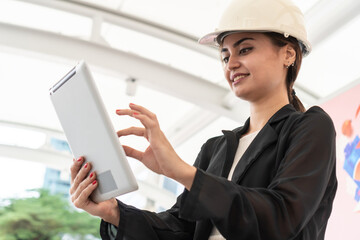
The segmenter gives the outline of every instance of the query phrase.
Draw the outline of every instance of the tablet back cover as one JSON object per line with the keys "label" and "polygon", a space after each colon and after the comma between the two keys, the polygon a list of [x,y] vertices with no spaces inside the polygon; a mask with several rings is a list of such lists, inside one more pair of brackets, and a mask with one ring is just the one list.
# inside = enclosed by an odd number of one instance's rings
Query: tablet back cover
{"label": "tablet back cover", "polygon": [[91,197],[95,202],[103,201],[137,189],[138,185],[129,165],[122,147],[110,120],[90,72],[85,62],[82,61],[50,90],[51,99],[73,154],[76,159],[83,155],[88,163],[90,161],[93,167],[91,171],[96,171],[98,182],[98,186]]}

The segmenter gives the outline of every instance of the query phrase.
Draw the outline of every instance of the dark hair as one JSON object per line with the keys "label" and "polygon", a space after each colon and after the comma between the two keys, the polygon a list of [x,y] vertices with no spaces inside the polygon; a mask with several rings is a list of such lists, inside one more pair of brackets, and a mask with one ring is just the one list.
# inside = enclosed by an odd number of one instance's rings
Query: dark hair
{"label": "dark hair", "polygon": [[301,66],[302,60],[302,51],[298,41],[293,37],[289,36],[287,39],[283,34],[272,32],[265,32],[264,34],[271,39],[272,42],[275,46],[282,47],[288,44],[289,44],[293,47],[296,52],[296,59],[294,63],[294,66],[291,65],[289,66],[286,78],[286,85],[289,102],[293,105],[296,110],[301,112],[305,112],[305,108],[300,100],[296,95],[294,90],[293,89],[294,83],[296,79]]}

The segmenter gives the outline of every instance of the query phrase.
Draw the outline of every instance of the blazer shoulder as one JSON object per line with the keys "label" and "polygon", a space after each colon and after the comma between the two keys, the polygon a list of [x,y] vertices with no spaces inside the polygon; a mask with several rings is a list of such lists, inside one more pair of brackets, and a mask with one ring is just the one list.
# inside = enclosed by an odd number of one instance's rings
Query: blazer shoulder
{"label": "blazer shoulder", "polygon": [[295,126],[313,131],[314,133],[319,132],[326,131],[335,133],[335,128],[333,122],[331,118],[321,107],[317,106],[312,106],[314,107],[309,108],[306,112],[298,114]]}
{"label": "blazer shoulder", "polygon": [[304,114],[303,118],[308,118],[315,123],[319,124],[323,124],[327,127],[333,127],[333,122],[331,118],[321,107],[317,106],[312,106],[314,107],[309,108]]}
{"label": "blazer shoulder", "polygon": [[[203,145],[201,150],[203,151],[201,152],[205,152],[209,155],[212,155],[215,151],[219,151],[219,149],[226,147],[227,143],[227,138],[224,133],[221,135],[215,136],[208,139]],[[236,133],[232,131],[227,131],[229,132],[235,136],[236,136]]]}
{"label": "blazer shoulder", "polygon": [[209,148],[213,148],[220,143],[224,141],[224,135],[218,135],[220,136],[215,136],[210,138],[205,142],[204,147]]}

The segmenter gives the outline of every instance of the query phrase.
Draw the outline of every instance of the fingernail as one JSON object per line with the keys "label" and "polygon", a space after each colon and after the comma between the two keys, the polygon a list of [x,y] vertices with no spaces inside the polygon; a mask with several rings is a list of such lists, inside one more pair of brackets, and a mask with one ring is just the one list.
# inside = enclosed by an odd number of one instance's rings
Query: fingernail
{"label": "fingernail", "polygon": [[82,157],[81,157],[77,159],[78,162],[82,161]]}
{"label": "fingernail", "polygon": [[95,180],[91,183],[94,185],[98,182]]}
{"label": "fingernail", "polygon": [[89,177],[92,178],[94,174],[93,172],[92,172]]}
{"label": "fingernail", "polygon": [[120,112],[119,108],[117,111],[116,109],[116,113],[119,113]]}
{"label": "fingernail", "polygon": [[133,103],[128,104],[131,106],[136,105]]}
{"label": "fingernail", "polygon": [[135,112],[134,111],[133,115],[139,115],[139,113]]}
{"label": "fingernail", "polygon": [[84,168],[87,168],[88,164],[87,162],[84,166]]}

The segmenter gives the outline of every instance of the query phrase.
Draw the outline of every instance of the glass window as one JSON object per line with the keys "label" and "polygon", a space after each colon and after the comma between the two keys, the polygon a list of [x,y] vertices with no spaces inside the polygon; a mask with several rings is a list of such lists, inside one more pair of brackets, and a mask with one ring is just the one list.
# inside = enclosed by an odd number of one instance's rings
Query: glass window
{"label": "glass window", "polygon": [[335,30],[333,34],[316,46],[308,57],[304,58],[302,68],[299,75],[299,82],[304,86],[311,86],[312,90],[322,97],[327,96],[346,86],[360,77],[360,69],[358,66],[358,61],[353,60],[354,56],[360,55],[360,32],[357,30],[360,29],[360,15],[340,29]]}
{"label": "glass window", "polygon": [[87,17],[59,10],[41,6],[35,4],[27,3],[23,1],[3,0],[0,3],[0,22],[4,22],[21,26],[26,27],[67,35],[84,39],[89,39],[92,27],[92,20]]}

